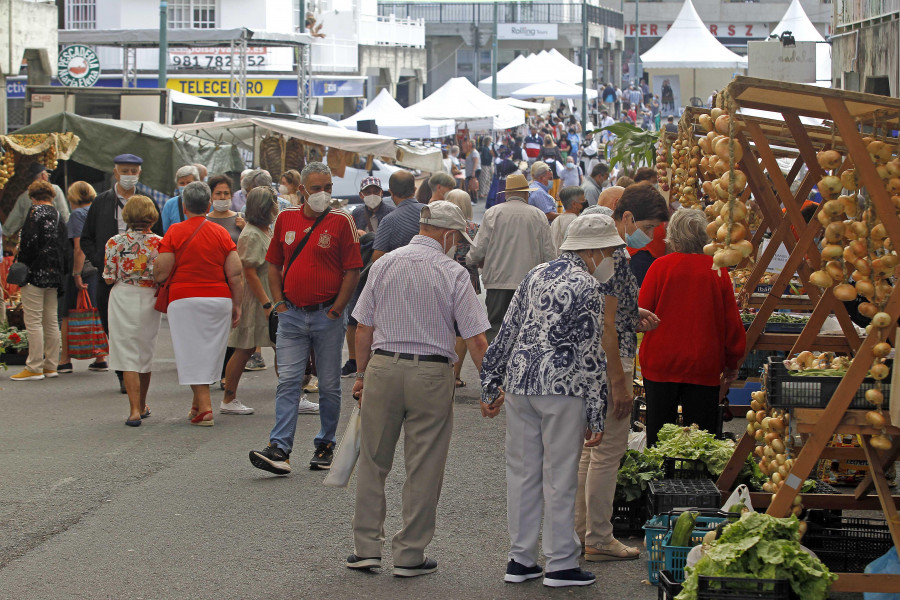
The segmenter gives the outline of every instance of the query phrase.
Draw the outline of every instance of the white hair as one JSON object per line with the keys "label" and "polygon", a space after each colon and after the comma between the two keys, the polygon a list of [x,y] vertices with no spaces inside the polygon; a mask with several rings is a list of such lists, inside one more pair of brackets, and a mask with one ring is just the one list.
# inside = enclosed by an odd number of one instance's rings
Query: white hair
{"label": "white hair", "polygon": [[176,183],[182,178],[188,176],[192,176],[196,182],[200,180],[199,170],[195,166],[191,165],[186,165],[179,168],[176,172],[175,179]]}

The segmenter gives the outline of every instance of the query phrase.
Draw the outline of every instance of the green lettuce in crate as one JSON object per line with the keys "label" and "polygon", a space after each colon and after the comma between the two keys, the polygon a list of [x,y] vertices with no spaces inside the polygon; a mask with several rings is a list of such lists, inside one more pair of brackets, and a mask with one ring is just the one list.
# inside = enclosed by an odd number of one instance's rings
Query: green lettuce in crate
{"label": "green lettuce in crate", "polygon": [[754,512],[746,512],[738,521],[727,526],[719,539],[714,542],[695,566],[686,568],[686,579],[676,600],[697,600],[699,576],[757,579],[784,579],[788,581],[797,597],[806,600],[827,600],[830,584],[838,578],[820,560],[806,553],[800,546],[798,532],[799,522],[795,516],[781,519]]}

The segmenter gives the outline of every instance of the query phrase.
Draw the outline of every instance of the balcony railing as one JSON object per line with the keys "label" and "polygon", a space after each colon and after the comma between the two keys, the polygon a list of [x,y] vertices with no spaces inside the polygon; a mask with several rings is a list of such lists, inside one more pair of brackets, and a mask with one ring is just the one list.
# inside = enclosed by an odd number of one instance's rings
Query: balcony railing
{"label": "balcony railing", "polygon": [[328,37],[315,39],[311,45],[311,60],[313,72],[342,73],[352,73],[358,69],[358,44],[356,40],[350,39],[340,39],[327,36]]}
{"label": "balcony railing", "polygon": [[835,0],[835,26],[840,27],[900,13],[900,0]]}
{"label": "balcony railing", "polygon": [[425,23],[423,19],[400,18],[394,15],[385,16],[363,15],[360,17],[359,32],[359,44],[364,45],[374,45],[416,47],[420,48],[425,46]]}
{"label": "balcony railing", "polygon": [[[582,8],[589,23],[623,29],[623,16],[620,12],[602,7],[570,3],[518,2],[498,2],[498,22],[503,23],[551,23],[566,24],[583,23]],[[393,15],[406,18],[423,19],[427,23],[464,23],[481,24],[493,23],[493,3],[425,2],[378,2],[379,15],[386,16]]]}

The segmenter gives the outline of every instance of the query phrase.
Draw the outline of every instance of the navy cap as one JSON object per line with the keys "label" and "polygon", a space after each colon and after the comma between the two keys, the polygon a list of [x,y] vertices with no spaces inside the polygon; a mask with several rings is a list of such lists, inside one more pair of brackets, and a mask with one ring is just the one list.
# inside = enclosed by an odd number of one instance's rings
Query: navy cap
{"label": "navy cap", "polygon": [[132,154],[124,154],[114,157],[114,164],[125,164],[142,165],[143,161],[140,157]]}

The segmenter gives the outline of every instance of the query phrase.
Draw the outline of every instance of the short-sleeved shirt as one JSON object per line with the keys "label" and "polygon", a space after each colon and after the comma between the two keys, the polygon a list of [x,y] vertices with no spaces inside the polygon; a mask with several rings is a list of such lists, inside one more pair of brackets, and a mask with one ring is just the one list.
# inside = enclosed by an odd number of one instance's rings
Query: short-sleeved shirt
{"label": "short-sleeved shirt", "polygon": [[473,177],[476,175],[476,171],[481,168],[480,152],[473,148],[467,155],[465,160],[466,172],[467,177]]}
{"label": "short-sleeved shirt", "polygon": [[89,210],[89,206],[83,206],[72,210],[67,226],[69,239],[80,238],[87,216]]}
{"label": "short-sleeved shirt", "polygon": [[615,297],[617,301],[617,308],[615,320],[615,326],[619,343],[620,356],[631,358],[637,354],[637,328],[639,323],[638,302],[639,289],[636,278],[630,266],[630,258],[627,251],[620,248],[614,252],[614,273],[612,278],[605,283],[600,284],[599,288],[602,294]]}
{"label": "short-sleeved shirt", "polygon": [[105,263],[103,273],[104,279],[109,279],[140,287],[154,287],[153,267],[158,254],[162,238],[153,233],[136,232],[128,229],[125,233],[116,235],[108,241],[105,247]]}
{"label": "short-sleeved shirt", "polygon": [[241,233],[241,229],[236,226],[237,214],[228,217],[218,218],[207,215],[206,219],[225,228],[234,242],[237,243]]}
{"label": "short-sleeved shirt", "polygon": [[[283,273],[285,298],[296,306],[302,307],[333,301],[338,294],[346,271],[363,268],[358,235],[352,216],[343,211],[331,211],[316,227],[307,243],[287,273]],[[282,271],[299,243],[315,222],[316,218],[307,217],[301,208],[286,210],[280,213],[275,223],[274,234],[266,255],[266,261]]]}
{"label": "short-sleeved shirt", "polygon": [[389,198],[384,198],[379,206],[373,211],[365,205],[358,205],[352,212],[355,224],[358,230],[369,232],[377,232],[379,224],[389,214],[394,211],[394,206]]}
{"label": "short-sleeved shirt", "polygon": [[389,215],[385,216],[376,232],[373,249],[377,251],[388,252],[407,245],[414,236],[418,234],[420,227],[419,221],[421,210],[425,205],[418,202],[414,199],[408,199],[401,202]]}
{"label": "short-sleeved shirt", "polygon": [[539,189],[530,193],[528,203],[545,213],[552,213],[557,212],[556,202],[548,192],[548,187],[539,182],[535,181],[532,184]]}
{"label": "short-sleeved shirt", "polygon": [[[205,217],[197,216],[180,223],[175,223],[167,230],[159,248],[159,253],[175,253],[176,263],[169,290],[169,301],[193,297],[231,297],[231,293],[224,270],[225,260],[229,253],[236,250],[236,245],[226,230],[217,224],[206,221]],[[186,253],[182,251],[188,239],[202,223],[207,223],[191,241]]]}

